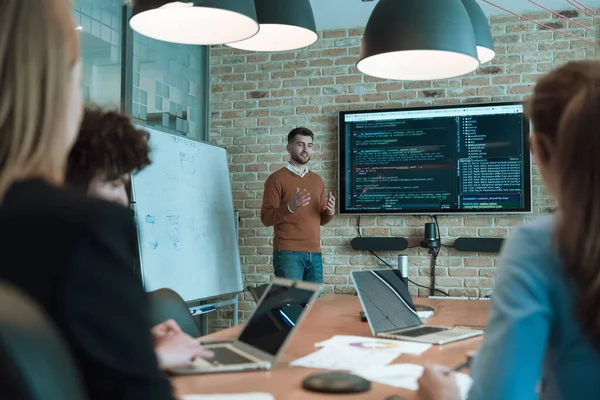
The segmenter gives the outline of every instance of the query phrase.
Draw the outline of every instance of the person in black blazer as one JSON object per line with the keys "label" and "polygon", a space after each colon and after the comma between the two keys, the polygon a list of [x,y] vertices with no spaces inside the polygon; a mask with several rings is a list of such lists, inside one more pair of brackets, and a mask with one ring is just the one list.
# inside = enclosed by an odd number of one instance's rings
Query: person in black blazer
{"label": "person in black blazer", "polygon": [[1,0],[0,5],[0,132],[0,255],[0,278],[15,284],[36,300],[57,325],[67,340],[82,373],[90,400],[157,400],[174,399],[169,382],[160,369],[153,348],[145,293],[132,271],[137,246],[132,215],[126,208],[64,189],[64,177],[68,153],[75,140],[83,111],[83,104],[80,85],[81,73],[78,35],[72,20],[69,0]]}
{"label": "person in black blazer", "polygon": [[133,221],[129,211],[123,207],[87,197],[74,192],[58,188],[42,180],[29,180],[14,184],[5,195],[0,211],[0,243],[4,260],[0,265],[0,277],[20,287],[35,299],[58,325],[74,353],[92,399],[170,399],[172,395],[168,380],[160,371],[153,347],[147,310],[146,295],[131,268],[136,256],[136,239]]}

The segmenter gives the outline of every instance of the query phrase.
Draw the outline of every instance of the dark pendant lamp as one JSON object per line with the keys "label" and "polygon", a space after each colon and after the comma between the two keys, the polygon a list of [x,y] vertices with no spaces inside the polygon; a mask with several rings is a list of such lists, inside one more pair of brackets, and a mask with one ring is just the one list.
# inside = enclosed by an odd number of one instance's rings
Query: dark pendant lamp
{"label": "dark pendant lamp", "polygon": [[141,34],[154,39],[182,44],[203,45],[223,44],[246,39],[256,34],[259,29],[253,0],[189,0],[175,1],[153,0],[134,0],[133,7],[133,15],[129,22],[132,29]]}
{"label": "dark pendant lamp", "polygon": [[281,51],[298,49],[312,44],[318,39],[313,11],[309,0],[255,0],[256,13],[260,29],[256,35],[246,40],[227,44],[231,47],[251,51]]}
{"label": "dark pendant lamp", "polygon": [[478,58],[481,64],[491,61],[495,56],[494,44],[489,24],[486,16],[476,0],[462,0],[462,2],[469,15],[474,31],[476,43]]}
{"label": "dark pendant lamp", "polygon": [[443,79],[467,74],[475,70],[479,65],[474,32],[469,15],[460,0],[380,0],[369,18],[362,41],[357,68],[365,74],[385,79],[408,80],[426,80]]}

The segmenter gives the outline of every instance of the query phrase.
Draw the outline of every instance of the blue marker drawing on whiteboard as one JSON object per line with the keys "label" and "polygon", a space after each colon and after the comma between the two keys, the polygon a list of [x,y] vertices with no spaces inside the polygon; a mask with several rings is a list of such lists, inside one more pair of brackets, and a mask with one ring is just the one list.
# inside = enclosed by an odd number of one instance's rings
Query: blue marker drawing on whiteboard
{"label": "blue marker drawing on whiteboard", "polygon": [[194,174],[195,172],[194,158],[193,155],[186,153],[183,152],[179,152],[182,171],[185,173],[190,174]]}
{"label": "blue marker drawing on whiteboard", "polygon": [[182,246],[180,241],[179,222],[179,215],[171,211],[167,211],[166,219],[167,221],[168,237],[169,241],[168,248],[171,250],[176,250],[178,251],[182,249]]}
{"label": "blue marker drawing on whiteboard", "polygon": [[200,239],[205,238],[208,236],[206,232],[207,224],[206,220],[197,216],[193,218],[193,226],[194,236],[196,240]]}
{"label": "blue marker drawing on whiteboard", "polygon": [[147,245],[153,249],[156,249],[158,246],[158,240],[156,235],[155,226],[155,222],[156,220],[154,216],[150,215],[145,215],[145,229],[146,241]]}

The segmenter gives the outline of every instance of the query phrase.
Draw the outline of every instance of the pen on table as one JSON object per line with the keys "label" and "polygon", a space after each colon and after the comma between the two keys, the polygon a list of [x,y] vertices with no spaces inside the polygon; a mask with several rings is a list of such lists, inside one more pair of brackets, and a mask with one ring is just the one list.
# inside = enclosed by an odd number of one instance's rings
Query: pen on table
{"label": "pen on table", "polygon": [[[466,368],[469,368],[471,364],[472,359],[470,358],[469,357],[466,361],[453,367],[451,371],[458,372]],[[451,372],[449,371],[445,374],[447,375]]]}
{"label": "pen on table", "polygon": [[461,369],[469,368],[472,360],[469,358],[464,362],[454,367],[453,370],[457,372],[463,370]]}
{"label": "pen on table", "polygon": [[207,341],[200,341],[200,344],[203,345],[210,345],[217,344],[230,343],[233,341],[231,340],[209,340]]}

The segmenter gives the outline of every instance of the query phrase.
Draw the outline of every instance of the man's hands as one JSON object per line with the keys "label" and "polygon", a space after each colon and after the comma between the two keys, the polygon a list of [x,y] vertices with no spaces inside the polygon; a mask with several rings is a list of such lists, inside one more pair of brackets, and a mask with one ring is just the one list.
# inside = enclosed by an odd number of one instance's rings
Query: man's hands
{"label": "man's hands", "polygon": [[[289,209],[292,213],[299,209],[308,205],[311,200],[311,196],[309,192],[305,189],[300,190],[298,187],[296,192],[289,201],[287,205]],[[327,213],[330,215],[335,215],[335,210],[336,200],[331,190],[328,195],[326,207]]]}
{"label": "man's hands", "polygon": [[154,344],[155,352],[159,361],[159,367],[163,370],[167,370],[179,367],[184,367],[190,365],[196,357],[209,358],[213,356],[212,352],[203,348],[198,340],[195,339],[183,332],[174,320],[168,320],[152,328],[151,333]]}
{"label": "man's hands", "polygon": [[461,400],[460,392],[456,383],[456,379],[453,371],[446,367],[437,365],[426,366],[422,375],[418,381],[419,387],[418,391],[419,399],[424,400]]}
{"label": "man's hands", "polygon": [[298,187],[296,192],[288,202],[288,206],[289,210],[293,213],[298,209],[306,206],[310,203],[311,199],[310,193],[304,188],[301,192]]}
{"label": "man's hands", "polygon": [[328,196],[327,205],[327,211],[328,215],[334,215],[335,213],[335,202],[336,200],[331,191],[330,191]]}

